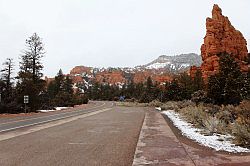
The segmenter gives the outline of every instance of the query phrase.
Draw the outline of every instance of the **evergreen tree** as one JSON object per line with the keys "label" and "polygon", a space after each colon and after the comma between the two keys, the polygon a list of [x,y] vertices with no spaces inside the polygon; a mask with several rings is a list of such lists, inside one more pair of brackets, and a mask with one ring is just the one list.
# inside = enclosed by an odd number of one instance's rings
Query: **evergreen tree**
{"label": "evergreen tree", "polygon": [[126,98],[130,98],[130,99],[135,97],[135,85],[133,81],[131,81],[127,86],[125,93]]}
{"label": "evergreen tree", "polygon": [[173,81],[168,84],[166,91],[166,98],[169,100],[176,101],[183,100],[182,89],[180,85],[179,84],[177,79],[174,79]]}
{"label": "evergreen tree", "polygon": [[137,100],[141,99],[140,98],[140,95],[141,97],[144,91],[144,87],[143,83],[137,83],[135,86],[135,90],[134,95]]}
{"label": "evergreen tree", "polygon": [[243,75],[237,62],[229,55],[225,53],[219,55],[220,58],[219,63],[219,73],[209,78],[208,89],[208,97],[209,97],[214,100],[215,104],[239,104],[239,103],[243,98],[244,94],[243,89],[244,91],[244,79]]}
{"label": "evergreen tree", "polygon": [[179,97],[181,99],[191,99],[191,96],[194,91],[193,82],[192,78],[186,73],[181,73],[181,74],[177,76],[176,80],[179,87],[180,92]]}
{"label": "evergreen tree", "polygon": [[71,95],[73,95],[74,91],[73,90],[73,85],[72,80],[68,77],[70,76],[66,76],[65,80],[63,82],[62,87],[62,91],[63,91]]}
{"label": "evergreen tree", "polygon": [[211,99],[212,99],[214,103],[219,104],[223,104],[224,102],[224,95],[223,97],[224,92],[225,80],[218,74],[214,75],[209,77],[207,92],[207,96]]}
{"label": "evergreen tree", "polygon": [[97,100],[100,99],[100,86],[98,82],[93,83],[95,84],[90,88],[90,95],[93,100]]}
{"label": "evergreen tree", "polygon": [[61,68],[57,74],[57,76],[55,76],[55,80],[51,81],[48,85],[47,90],[48,95],[50,99],[51,102],[56,96],[59,92],[63,90],[64,78],[64,76],[62,71]]}
{"label": "evergreen tree", "polygon": [[249,101],[250,97],[250,70],[245,74],[243,75],[244,79],[244,86],[242,90],[243,92],[242,97],[243,95],[243,99],[248,99]]}
{"label": "evergreen tree", "polygon": [[55,92],[56,94],[63,90],[63,84],[65,77],[61,69],[60,68],[59,72],[58,72],[56,77],[55,78]]}
{"label": "evergreen tree", "polygon": [[2,93],[2,101],[6,102],[4,103],[8,103],[12,101],[13,101],[13,83],[14,77],[11,75],[13,75],[14,67],[13,59],[7,58],[7,60],[3,63],[4,67],[1,71],[2,84],[3,84],[2,90],[1,95]]}
{"label": "evergreen tree", "polygon": [[57,86],[55,85],[57,85],[55,81],[56,80],[54,80],[50,82],[47,87],[47,92],[50,99],[51,101],[54,97],[55,99],[55,97],[59,91],[58,90]]}
{"label": "evergreen tree", "polygon": [[23,96],[28,94],[29,98],[29,106],[31,111],[34,111],[40,107],[39,94],[44,90],[45,86],[45,81],[41,79],[43,75],[42,72],[43,66],[41,62],[42,57],[43,59],[44,53],[44,47],[41,39],[35,32],[33,35],[26,40],[26,48],[23,52],[22,57],[21,55],[20,70],[18,76],[17,88],[19,96],[19,103],[23,103]]}
{"label": "evergreen tree", "polygon": [[194,92],[201,90],[205,89],[204,88],[204,81],[202,77],[202,73],[201,70],[197,70],[197,71],[193,80],[193,88]]}
{"label": "evergreen tree", "polygon": [[11,93],[10,92],[12,88],[14,77],[12,76],[14,68],[14,66],[13,59],[9,58],[7,58],[6,62],[3,63],[4,67],[5,68],[1,70],[2,75],[2,79],[5,84],[5,89],[7,93]]}
{"label": "evergreen tree", "polygon": [[150,78],[152,77],[148,77],[147,79],[143,93],[141,95],[140,102],[147,103],[151,102],[152,101],[154,97],[152,96],[154,95],[153,92],[153,88],[154,88],[152,79]]}

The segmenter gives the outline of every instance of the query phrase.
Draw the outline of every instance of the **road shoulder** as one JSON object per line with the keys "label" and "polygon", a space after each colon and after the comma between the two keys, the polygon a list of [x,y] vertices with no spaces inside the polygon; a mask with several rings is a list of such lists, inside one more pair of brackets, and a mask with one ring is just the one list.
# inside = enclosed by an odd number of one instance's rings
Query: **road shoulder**
{"label": "road shoulder", "polygon": [[185,149],[174,134],[171,129],[167,124],[165,120],[160,113],[152,109],[148,108],[147,109],[145,117],[140,134],[135,153],[134,157],[133,166],[144,165],[182,165],[195,165],[193,161],[189,156]]}

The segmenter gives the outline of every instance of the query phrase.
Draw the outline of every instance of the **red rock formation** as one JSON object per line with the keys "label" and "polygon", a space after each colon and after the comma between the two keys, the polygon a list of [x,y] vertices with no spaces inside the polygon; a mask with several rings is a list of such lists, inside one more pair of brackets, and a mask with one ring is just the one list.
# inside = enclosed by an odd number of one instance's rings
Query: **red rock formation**
{"label": "red rock formation", "polygon": [[172,81],[172,77],[171,77],[168,75],[154,75],[152,79],[152,80],[156,82],[161,83],[171,82]]}
{"label": "red rock formation", "polygon": [[151,76],[151,78],[153,74],[151,72],[147,71],[139,71],[134,73],[134,78],[133,79],[134,83],[142,83],[146,82],[147,78]]}
{"label": "red rock formation", "polygon": [[[248,71],[247,59],[248,53],[247,46],[247,42],[240,31],[236,30],[231,24],[228,18],[222,15],[222,11],[218,5],[214,5],[212,12],[212,18],[206,18],[206,35],[204,38],[204,43],[201,47],[201,54],[203,62],[201,66],[202,73],[205,80],[210,76],[218,72],[219,68],[219,59],[218,55],[225,52],[231,55],[238,62],[241,67],[241,70],[244,72]],[[198,68],[191,68],[190,75],[192,76]]]}
{"label": "red rock formation", "polygon": [[70,75],[75,75],[85,73],[90,75],[92,70],[92,68],[90,67],[81,66],[77,66],[75,67],[70,71]]}
{"label": "red rock formation", "polygon": [[152,77],[151,78],[153,82],[164,83],[172,81],[172,77],[168,74],[163,74],[157,73],[152,70],[147,70],[145,71],[139,71],[134,73],[134,76],[133,81],[136,83],[142,83],[146,82],[148,77]]}
{"label": "red rock formation", "polygon": [[82,77],[80,76],[70,76],[71,80],[72,78],[72,83],[75,83],[73,84],[78,83],[84,83],[84,81]]}
{"label": "red rock formation", "polygon": [[120,71],[113,71],[111,72],[105,71],[97,73],[96,74],[95,78],[97,82],[102,83],[107,83],[113,85],[119,83],[125,83],[126,81],[124,77],[122,72]]}

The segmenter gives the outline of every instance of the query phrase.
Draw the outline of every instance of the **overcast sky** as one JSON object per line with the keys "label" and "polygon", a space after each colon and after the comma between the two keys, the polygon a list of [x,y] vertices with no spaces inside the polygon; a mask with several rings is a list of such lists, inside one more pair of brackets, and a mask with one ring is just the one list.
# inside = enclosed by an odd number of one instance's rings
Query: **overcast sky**
{"label": "overcast sky", "polygon": [[10,57],[15,60],[16,70],[18,69],[20,53],[25,47],[25,40],[35,32],[42,38],[45,45],[46,54],[43,59],[44,69],[44,74],[50,76],[54,76],[61,67],[66,74],[70,69],[77,65],[81,65],[97,67],[122,67],[127,66],[131,67],[147,63],[161,55],[173,55],[192,52],[200,54],[200,47],[203,41],[205,34],[205,23],[206,17],[210,17],[213,4],[216,3],[222,8],[224,15],[228,16],[233,25],[242,32],[248,43],[248,50],[250,39],[250,0],[219,0],[123,0],[0,0],[0,63],[2,64],[6,58]]}

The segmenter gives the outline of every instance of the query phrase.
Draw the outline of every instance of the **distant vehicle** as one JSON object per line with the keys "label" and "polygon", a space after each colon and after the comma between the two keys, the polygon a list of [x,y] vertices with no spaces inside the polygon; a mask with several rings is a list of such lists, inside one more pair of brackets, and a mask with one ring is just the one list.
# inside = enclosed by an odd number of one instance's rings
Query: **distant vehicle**
{"label": "distant vehicle", "polygon": [[119,101],[124,101],[125,100],[125,96],[120,96],[119,99]]}

